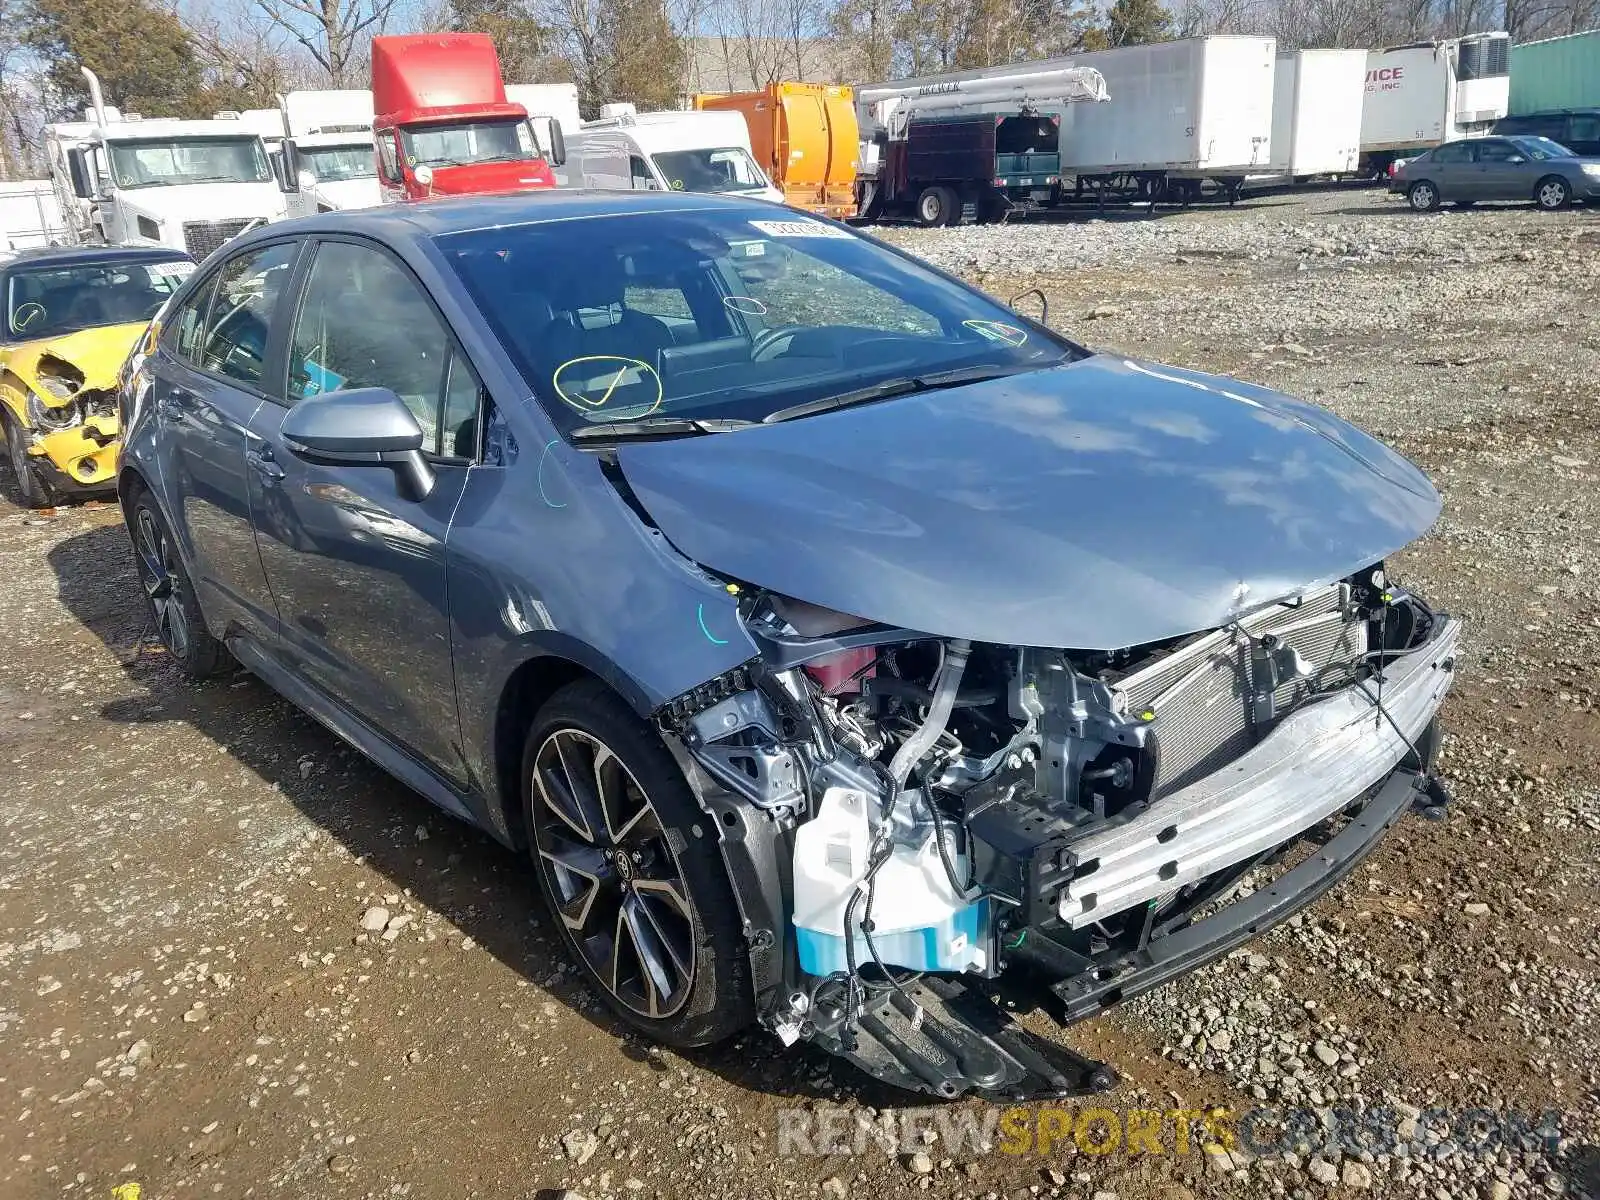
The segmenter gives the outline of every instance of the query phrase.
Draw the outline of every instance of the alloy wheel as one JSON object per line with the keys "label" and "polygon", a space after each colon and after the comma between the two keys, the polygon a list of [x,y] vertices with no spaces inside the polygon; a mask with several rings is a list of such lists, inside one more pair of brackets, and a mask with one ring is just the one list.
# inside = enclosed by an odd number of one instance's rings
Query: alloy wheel
{"label": "alloy wheel", "polygon": [[170,540],[148,508],[139,508],[136,518],[139,572],[156,621],[158,636],[170,652],[179,659],[185,658],[191,648],[185,602],[185,590],[181,568]]}
{"label": "alloy wheel", "polygon": [[1415,186],[1411,193],[1411,203],[1413,208],[1420,211],[1431,209],[1435,202],[1435,193],[1431,185],[1424,183]]}
{"label": "alloy wheel", "polygon": [[557,912],[575,946],[599,981],[628,1009],[650,1019],[668,1017],[681,1008],[693,988],[695,955],[694,920],[686,886],[658,814],[627,766],[599,739],[579,729],[559,728],[548,735],[536,754],[532,778],[535,836],[540,863],[547,876]]}
{"label": "alloy wheel", "polygon": [[1554,180],[1548,180],[1540,186],[1537,199],[1540,205],[1547,209],[1558,209],[1565,206],[1567,199],[1567,191],[1564,185]]}

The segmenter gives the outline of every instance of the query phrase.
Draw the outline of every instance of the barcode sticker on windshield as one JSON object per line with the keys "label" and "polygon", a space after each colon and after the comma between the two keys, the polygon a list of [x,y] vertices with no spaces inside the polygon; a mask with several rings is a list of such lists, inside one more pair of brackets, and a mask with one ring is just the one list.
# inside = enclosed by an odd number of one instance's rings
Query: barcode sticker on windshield
{"label": "barcode sticker on windshield", "polygon": [[806,220],[800,221],[776,221],[755,220],[748,222],[751,226],[771,237],[780,238],[827,238],[850,239],[851,235],[845,230],[820,222]]}

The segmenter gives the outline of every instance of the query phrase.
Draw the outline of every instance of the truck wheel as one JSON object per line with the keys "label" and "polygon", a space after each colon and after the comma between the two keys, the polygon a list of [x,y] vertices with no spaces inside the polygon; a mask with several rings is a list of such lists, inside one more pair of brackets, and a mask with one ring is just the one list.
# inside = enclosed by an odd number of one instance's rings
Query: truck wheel
{"label": "truck wheel", "polygon": [[1412,183],[1407,192],[1407,199],[1410,206],[1414,211],[1423,212],[1432,211],[1438,208],[1440,201],[1440,196],[1436,185],[1426,179]]}
{"label": "truck wheel", "polygon": [[925,227],[938,227],[948,225],[959,219],[960,209],[959,202],[953,189],[941,186],[929,186],[922,191],[917,201],[915,213],[918,223]]}
{"label": "truck wheel", "polygon": [[588,980],[623,1021],[652,1038],[681,1048],[721,1041],[749,1025],[755,1017],[746,943],[713,819],[699,807],[677,763],[657,734],[599,680],[584,680],[561,689],[539,711],[526,739],[522,770],[523,802],[536,874],[563,941]]}
{"label": "truck wheel", "polygon": [[1571,203],[1571,190],[1566,180],[1558,176],[1547,176],[1536,185],[1534,196],[1537,206],[1546,211],[1557,211],[1565,208]]}
{"label": "truck wheel", "polygon": [[54,502],[54,494],[42,471],[33,461],[26,448],[26,435],[8,409],[3,414],[3,431],[10,463],[23,501],[28,507],[36,509],[49,507]]}

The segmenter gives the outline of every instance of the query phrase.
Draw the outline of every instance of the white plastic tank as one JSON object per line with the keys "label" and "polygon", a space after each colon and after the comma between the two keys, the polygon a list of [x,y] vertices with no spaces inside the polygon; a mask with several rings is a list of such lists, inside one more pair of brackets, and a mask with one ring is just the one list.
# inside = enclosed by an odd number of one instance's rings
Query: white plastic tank
{"label": "white plastic tank", "polygon": [[[987,900],[969,901],[953,888],[931,829],[915,844],[897,841],[890,856],[874,877],[871,938],[883,963],[921,971],[982,970],[986,962]],[[855,908],[854,950],[857,966],[874,961],[860,926],[867,910],[863,884],[873,837],[871,811],[877,801],[861,792],[842,788],[828,788],[814,817],[797,830],[794,857],[794,922],[801,968],[819,977],[848,969],[844,928],[845,911],[852,895],[861,889],[862,898]],[[952,852],[952,864],[959,879],[966,875],[966,856]]]}

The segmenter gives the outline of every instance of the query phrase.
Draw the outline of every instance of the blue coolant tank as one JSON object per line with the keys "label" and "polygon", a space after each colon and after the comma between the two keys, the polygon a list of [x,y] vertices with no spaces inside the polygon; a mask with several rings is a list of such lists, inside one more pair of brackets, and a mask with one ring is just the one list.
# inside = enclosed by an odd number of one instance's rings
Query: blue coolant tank
{"label": "blue coolant tank", "polygon": [[[883,963],[921,971],[977,971],[985,968],[989,914],[987,900],[969,901],[953,889],[931,830],[918,844],[899,843],[874,878],[873,943]],[[865,793],[843,788],[828,788],[814,817],[797,830],[794,857],[794,921],[800,965],[806,972],[822,976],[847,969],[844,910],[865,874],[873,834],[868,814],[875,801]],[[856,908],[855,951],[857,965],[873,960],[860,926],[865,904],[865,896]],[[965,855],[951,853],[958,878],[966,873]]]}

